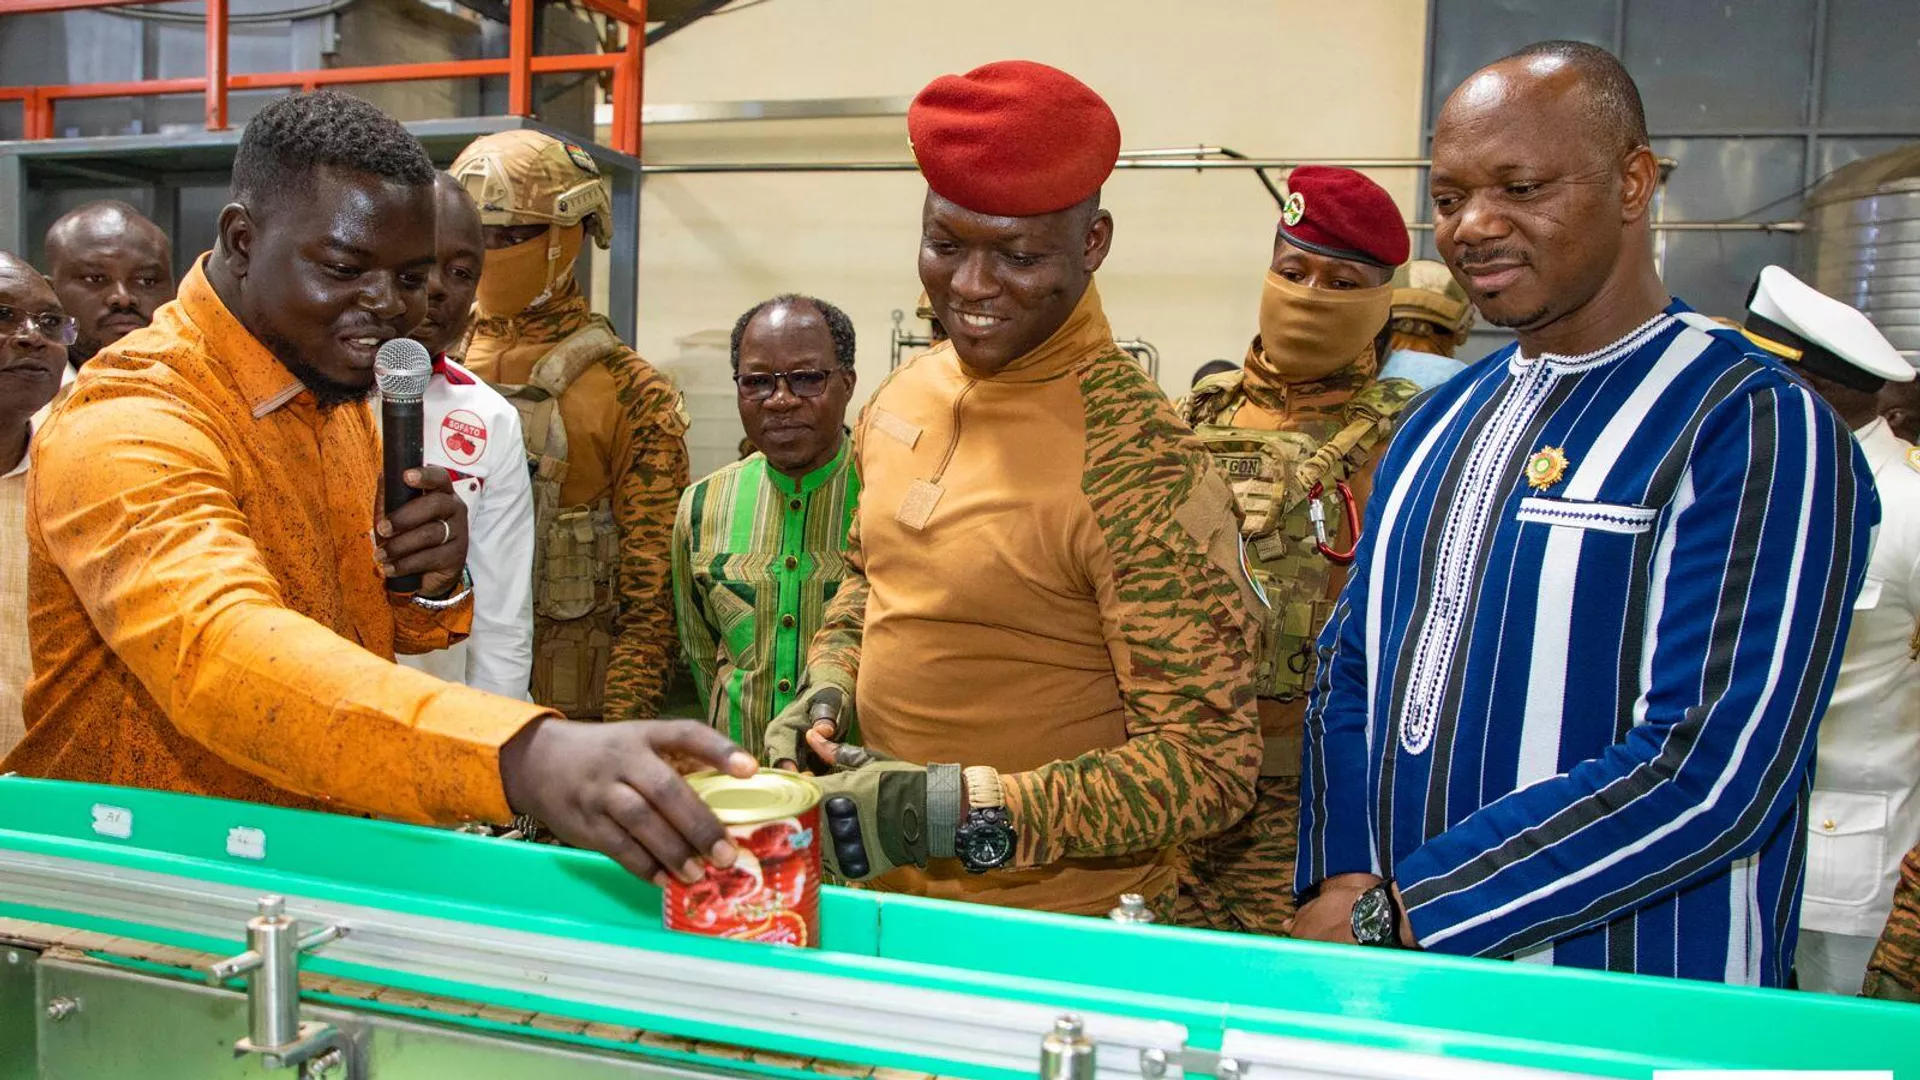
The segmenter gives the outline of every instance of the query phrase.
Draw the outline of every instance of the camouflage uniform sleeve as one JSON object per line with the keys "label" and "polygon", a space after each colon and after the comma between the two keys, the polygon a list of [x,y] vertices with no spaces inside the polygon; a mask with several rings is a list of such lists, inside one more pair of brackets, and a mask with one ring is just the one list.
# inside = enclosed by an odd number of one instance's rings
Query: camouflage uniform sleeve
{"label": "camouflage uniform sleeve", "polygon": [[671,675],[677,647],[671,592],[671,550],[673,525],[679,500],[690,479],[684,436],[688,424],[678,391],[662,376],[629,350],[622,362],[609,364],[630,435],[613,463],[614,517],[621,539],[616,585],[618,601],[602,714],[608,720],[657,717]]}
{"label": "camouflage uniform sleeve", "polygon": [[[849,531],[845,553],[846,573],[823,613],[823,621],[811,644],[806,668],[808,685],[832,684],[850,690],[855,686],[859,665],[869,587],[865,573],[859,512],[856,508]],[[868,413],[863,407],[853,432],[852,465],[858,477]]]}
{"label": "camouflage uniform sleeve", "polygon": [[1261,751],[1253,683],[1258,600],[1242,566],[1230,491],[1154,387],[1130,364],[1097,364],[1084,381],[1089,445],[1083,487],[1096,523],[1083,546],[1126,713],[1126,744],[1005,778],[1009,810],[1020,843],[1012,865],[1029,868],[1069,857],[1096,857],[1154,850],[1221,831],[1238,821],[1252,804]]}
{"label": "camouflage uniform sleeve", "polygon": [[1898,996],[1882,992],[1887,982],[1906,991],[1908,995],[1920,995],[1920,844],[1903,858],[1892,911],[1869,962],[1864,991],[1869,996]]}

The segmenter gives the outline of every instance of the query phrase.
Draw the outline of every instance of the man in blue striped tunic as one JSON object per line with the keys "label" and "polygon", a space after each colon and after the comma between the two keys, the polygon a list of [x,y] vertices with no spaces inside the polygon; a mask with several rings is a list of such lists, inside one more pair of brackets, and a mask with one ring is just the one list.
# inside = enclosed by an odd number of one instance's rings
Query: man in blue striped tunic
{"label": "man in blue striped tunic", "polygon": [[1519,343],[1474,365],[1410,409],[1378,472],[1368,533],[1320,647],[1320,675],[1306,723],[1297,936],[1745,984],[1782,986],[1793,964],[1815,725],[1829,697],[1878,511],[1870,472],[1843,423],[1775,359],[1668,296],[1653,265],[1648,208],[1658,178],[1637,90],[1617,59],[1593,46],[1550,41],[1478,71],[1448,98],[1435,133],[1430,186],[1439,250],[1488,322],[1516,330]]}

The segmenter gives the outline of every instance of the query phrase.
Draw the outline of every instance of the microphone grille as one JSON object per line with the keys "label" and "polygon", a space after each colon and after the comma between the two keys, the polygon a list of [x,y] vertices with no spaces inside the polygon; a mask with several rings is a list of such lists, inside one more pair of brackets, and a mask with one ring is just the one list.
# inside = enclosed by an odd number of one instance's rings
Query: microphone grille
{"label": "microphone grille", "polygon": [[425,347],[413,339],[401,337],[388,340],[377,350],[374,368],[376,384],[383,398],[406,400],[422,398],[432,375],[432,360]]}

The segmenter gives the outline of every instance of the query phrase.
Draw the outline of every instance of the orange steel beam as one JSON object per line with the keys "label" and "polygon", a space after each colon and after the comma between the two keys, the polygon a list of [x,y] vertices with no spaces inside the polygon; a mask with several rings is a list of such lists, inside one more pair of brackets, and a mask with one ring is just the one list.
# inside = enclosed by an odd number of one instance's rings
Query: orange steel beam
{"label": "orange steel beam", "polygon": [[[532,117],[532,76],[540,74],[610,71],[614,74],[614,147],[637,156],[640,148],[646,0],[578,0],[584,5],[625,25],[627,40],[621,53],[542,56],[533,55],[533,0],[510,0],[509,57],[501,59],[368,66],[275,73],[231,73],[228,64],[228,0],[207,0],[207,73],[205,77],[0,88],[0,101],[21,101],[26,139],[52,138],[56,104],[59,100],[206,93],[206,126],[213,131],[228,127],[228,92],[275,89],[313,90],[319,86],[505,76],[509,79],[509,112]],[[0,0],[0,16],[158,3],[167,0]]]}
{"label": "orange steel beam", "polygon": [[[228,76],[229,90],[307,89],[323,85],[345,85],[507,75],[509,60],[491,59],[398,65],[384,65],[269,73],[235,73]],[[0,99],[17,98],[24,101],[34,94],[53,100],[89,98],[151,96],[205,92],[206,83],[203,77],[187,77],[171,79],[0,89]],[[573,54],[533,58],[533,72],[547,74],[616,70],[624,57],[616,54]]]}
{"label": "orange steel beam", "polygon": [[228,0],[205,0],[205,19],[206,27],[205,128],[212,131],[225,130],[228,126]]}
{"label": "orange steel beam", "polygon": [[645,26],[645,4],[630,5],[620,0],[575,0],[584,7],[630,26]]}
{"label": "orange steel beam", "polygon": [[532,100],[532,75],[531,62],[534,52],[534,23],[533,0],[509,0],[509,101],[508,110],[511,114],[526,117],[533,115]]}
{"label": "orange steel beam", "polygon": [[168,0],[6,0],[4,8],[0,13],[10,15],[65,11],[114,6],[128,6],[161,3]]}
{"label": "orange steel beam", "polygon": [[643,100],[646,0],[633,0],[629,12],[634,20],[626,25],[626,43],[614,76],[612,91],[612,120],[611,143],[615,150],[637,157],[641,153],[642,130],[640,105]]}

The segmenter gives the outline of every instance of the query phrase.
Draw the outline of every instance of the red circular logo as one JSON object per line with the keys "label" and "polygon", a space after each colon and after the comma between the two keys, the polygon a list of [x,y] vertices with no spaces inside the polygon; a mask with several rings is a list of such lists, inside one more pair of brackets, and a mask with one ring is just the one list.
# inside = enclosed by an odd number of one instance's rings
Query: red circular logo
{"label": "red circular logo", "polygon": [[477,462],[484,452],[487,440],[487,431],[480,417],[467,410],[455,410],[442,419],[441,436],[443,448],[451,460],[457,465],[471,465]]}

